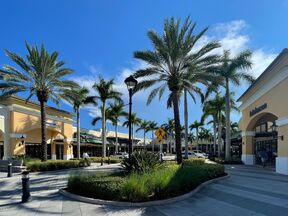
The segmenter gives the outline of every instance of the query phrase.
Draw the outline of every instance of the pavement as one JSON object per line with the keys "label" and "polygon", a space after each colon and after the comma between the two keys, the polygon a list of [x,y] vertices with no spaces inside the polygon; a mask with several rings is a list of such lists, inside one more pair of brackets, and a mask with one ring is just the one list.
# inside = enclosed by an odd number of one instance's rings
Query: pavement
{"label": "pavement", "polygon": [[[277,174],[270,169],[264,169],[260,167],[252,166],[236,165],[234,166],[228,165],[225,170],[232,176],[228,179],[216,182],[206,186],[193,196],[187,199],[172,204],[150,207],[136,208],[118,207],[83,203],[71,200],[59,194],[58,189],[66,186],[67,178],[70,173],[75,171],[68,170],[55,172],[37,173],[30,175],[32,200],[24,204],[20,203],[21,199],[21,175],[15,175],[11,178],[7,178],[0,175],[0,215],[6,215],[20,216],[31,215],[35,216],[40,215],[100,215],[110,216],[117,215],[125,216],[140,215],[148,216],[183,215],[199,215],[203,216],[214,215],[229,216],[234,215],[244,216],[249,215],[288,216],[288,176],[281,175]],[[115,170],[120,166],[114,165],[106,165],[102,167],[95,165],[87,169],[92,171],[97,170]]]}

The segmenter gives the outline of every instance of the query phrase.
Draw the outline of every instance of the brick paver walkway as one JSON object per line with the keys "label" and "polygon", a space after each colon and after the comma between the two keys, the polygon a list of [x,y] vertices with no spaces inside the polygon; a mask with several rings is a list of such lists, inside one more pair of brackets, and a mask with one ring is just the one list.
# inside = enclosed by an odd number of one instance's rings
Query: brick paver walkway
{"label": "brick paver walkway", "polygon": [[[223,216],[240,215],[238,216],[252,215],[287,216],[288,212],[288,177],[276,174],[270,170],[265,170],[258,167],[250,166],[227,166],[226,170],[231,174],[231,178],[211,184],[202,189],[194,196],[182,201],[167,205],[143,208],[129,208],[88,204],[67,199],[58,193],[58,188],[65,187],[66,183],[66,179],[70,171],[49,172],[38,174],[31,174],[31,179],[32,201],[24,204],[20,204],[21,198],[21,192],[20,187],[21,183],[20,176],[15,176],[9,179],[0,177],[0,215],[11,215],[15,216],[34,215],[95,215],[99,216],[104,215],[146,215],[160,216],[169,215],[219,215]],[[103,169],[114,169],[116,165],[104,166]],[[94,167],[91,169],[100,169],[100,167]]]}

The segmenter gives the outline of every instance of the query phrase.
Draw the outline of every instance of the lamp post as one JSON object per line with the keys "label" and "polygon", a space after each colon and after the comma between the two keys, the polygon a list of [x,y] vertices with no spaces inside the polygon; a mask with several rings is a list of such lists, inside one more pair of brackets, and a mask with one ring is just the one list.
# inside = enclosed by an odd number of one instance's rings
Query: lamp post
{"label": "lamp post", "polygon": [[129,92],[129,146],[128,150],[129,158],[129,160],[131,155],[132,149],[132,143],[131,136],[132,132],[131,123],[132,104],[132,99],[133,91],[138,82],[132,75],[128,77],[124,81],[127,86],[127,88]]}

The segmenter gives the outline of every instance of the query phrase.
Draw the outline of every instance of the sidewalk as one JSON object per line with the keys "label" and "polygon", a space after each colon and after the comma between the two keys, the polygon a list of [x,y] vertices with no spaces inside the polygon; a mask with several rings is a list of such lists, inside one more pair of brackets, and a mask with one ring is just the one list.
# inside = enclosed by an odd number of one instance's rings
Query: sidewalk
{"label": "sidewalk", "polygon": [[[20,204],[21,198],[21,176],[15,176],[11,178],[0,179],[0,215],[11,216],[20,216],[31,215],[35,216],[44,215],[95,215],[99,216],[106,215],[110,216],[117,215],[130,216],[134,215],[155,216],[175,215],[228,216],[235,215],[243,216],[254,215],[261,216],[265,215],[272,216],[286,216],[288,211],[288,177],[283,175],[276,174],[270,170],[261,169],[253,166],[252,167],[240,165],[231,166],[225,166],[231,176],[229,179],[210,184],[201,190],[194,196],[182,201],[167,205],[143,208],[131,208],[108,206],[90,204],[74,201],[62,196],[58,193],[58,189],[66,186],[66,179],[71,171],[68,170],[62,171],[31,174],[31,189],[32,201],[24,204]],[[106,165],[102,167],[98,166],[91,167],[87,170],[110,170],[117,169],[120,165]]]}

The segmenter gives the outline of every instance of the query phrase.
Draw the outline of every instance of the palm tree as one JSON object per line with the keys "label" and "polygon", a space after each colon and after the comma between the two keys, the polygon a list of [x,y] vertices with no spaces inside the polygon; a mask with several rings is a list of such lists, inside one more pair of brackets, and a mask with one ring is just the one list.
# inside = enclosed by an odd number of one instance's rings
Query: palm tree
{"label": "palm tree", "polygon": [[231,56],[230,58],[230,51],[226,50],[225,50],[223,55],[222,62],[218,68],[217,69],[217,73],[223,78],[226,91],[225,98],[226,96],[225,118],[226,116],[226,145],[225,158],[226,160],[230,160],[231,155],[230,148],[231,144],[230,135],[230,114],[231,110],[230,97],[230,82],[237,86],[241,85],[241,80],[245,80],[252,83],[254,81],[254,77],[243,70],[251,68],[252,64],[251,60],[252,52],[248,50],[242,52],[236,56],[232,58]]}
{"label": "palm tree", "polygon": [[[134,126],[139,126],[141,122],[141,119],[137,117],[137,114],[135,113],[131,113],[131,123],[132,139],[132,143],[133,143],[134,135]],[[127,119],[123,124],[122,126],[125,127],[129,127],[129,116],[127,115],[126,117]],[[132,144],[132,149],[133,147],[133,146]]]}
{"label": "palm tree", "polygon": [[81,88],[74,88],[71,90],[66,90],[64,93],[63,98],[73,105],[74,109],[75,113],[76,111],[77,137],[77,158],[81,159],[80,150],[80,107],[85,104],[90,103],[92,103],[96,105],[96,101],[92,100],[89,100],[92,98],[88,97],[89,91],[87,88],[83,87]]}
{"label": "palm tree", "polygon": [[150,121],[149,124],[149,129],[147,130],[151,131],[152,137],[152,152],[154,152],[155,143],[154,138],[154,132],[158,127],[156,122],[154,121]]}
{"label": "palm tree", "polygon": [[188,17],[181,28],[180,25],[180,19],[173,19],[175,18],[166,19],[164,23],[164,33],[162,37],[158,35],[155,31],[149,31],[148,36],[152,42],[155,50],[138,51],[134,52],[134,57],[142,60],[148,63],[148,67],[138,71],[133,75],[137,78],[146,78],[139,82],[137,86],[137,90],[146,89],[156,85],[157,87],[152,90],[147,100],[148,105],[158,93],[160,99],[167,88],[168,88],[170,92],[173,106],[175,125],[175,135],[177,159],[178,164],[182,163],[181,140],[181,128],[179,113],[179,102],[180,94],[184,87],[185,86],[189,86],[189,90],[195,83],[192,79],[191,83],[189,79],[193,77],[188,74],[198,70],[195,65],[204,65],[211,60],[211,56],[203,57],[202,53],[207,53],[217,47],[219,47],[219,44],[215,42],[210,43],[204,46],[197,52],[190,52],[195,44],[207,30],[207,27],[195,36],[193,33],[196,24],[192,23]]}
{"label": "palm tree", "polygon": [[115,127],[116,147],[115,145],[116,151],[117,154],[119,149],[118,136],[118,130],[119,118],[123,116],[127,116],[128,115],[124,110],[124,105],[123,101],[121,101],[116,103],[110,104],[108,109],[109,115],[110,116],[109,119]]}
{"label": "palm tree", "polygon": [[137,132],[141,130],[143,130],[144,134],[144,146],[146,146],[146,133],[149,129],[150,125],[150,122],[145,120],[143,120],[139,125],[138,129],[135,131]]}
{"label": "palm tree", "polygon": [[[212,119],[213,124],[214,136],[214,153],[215,155],[216,145],[216,131],[218,127],[218,156],[219,158],[221,154],[222,138],[221,139],[223,121],[225,120],[225,114],[224,116],[225,111],[226,99],[218,93],[213,97],[215,98],[212,99],[208,99],[204,102],[203,107],[203,114],[202,118],[203,122],[209,117],[207,116],[212,116],[213,120]],[[230,94],[230,99],[231,109],[238,111],[238,109],[235,101],[232,97],[236,94],[232,92]]]}
{"label": "palm tree", "polygon": [[55,51],[50,54],[42,45],[40,49],[36,46],[31,46],[26,42],[26,48],[28,53],[25,59],[16,53],[5,50],[6,55],[16,64],[18,65],[19,69],[13,67],[8,65],[4,66],[0,71],[0,80],[1,78],[0,88],[2,91],[0,97],[5,98],[20,92],[28,92],[27,103],[35,94],[40,104],[41,120],[41,160],[46,162],[47,158],[46,126],[46,102],[50,99],[58,105],[60,104],[60,100],[64,90],[79,86],[74,82],[62,79],[73,72],[71,69],[63,67],[65,63],[58,60],[58,52]]}
{"label": "palm tree", "polygon": [[199,141],[199,129],[202,125],[203,127],[203,122],[198,122],[196,119],[189,127],[191,131],[194,129],[196,130],[196,143],[197,147],[196,147],[198,151],[199,145],[198,147]]}
{"label": "palm tree", "polygon": [[168,122],[161,125],[161,128],[165,131],[166,135],[165,133],[166,138],[170,139],[169,140],[170,148],[170,153],[172,153],[172,142],[171,144],[174,134],[175,127],[175,123],[174,119],[172,119],[168,118]]}
{"label": "palm tree", "polygon": [[106,155],[106,142],[107,144],[106,135],[106,116],[105,118],[106,110],[106,105],[107,101],[121,101],[121,93],[113,89],[114,81],[113,79],[109,80],[106,80],[101,77],[99,77],[99,81],[97,82],[93,85],[93,89],[95,90],[97,95],[90,97],[96,100],[100,100],[102,103],[101,109],[102,127],[102,156],[105,157]]}

